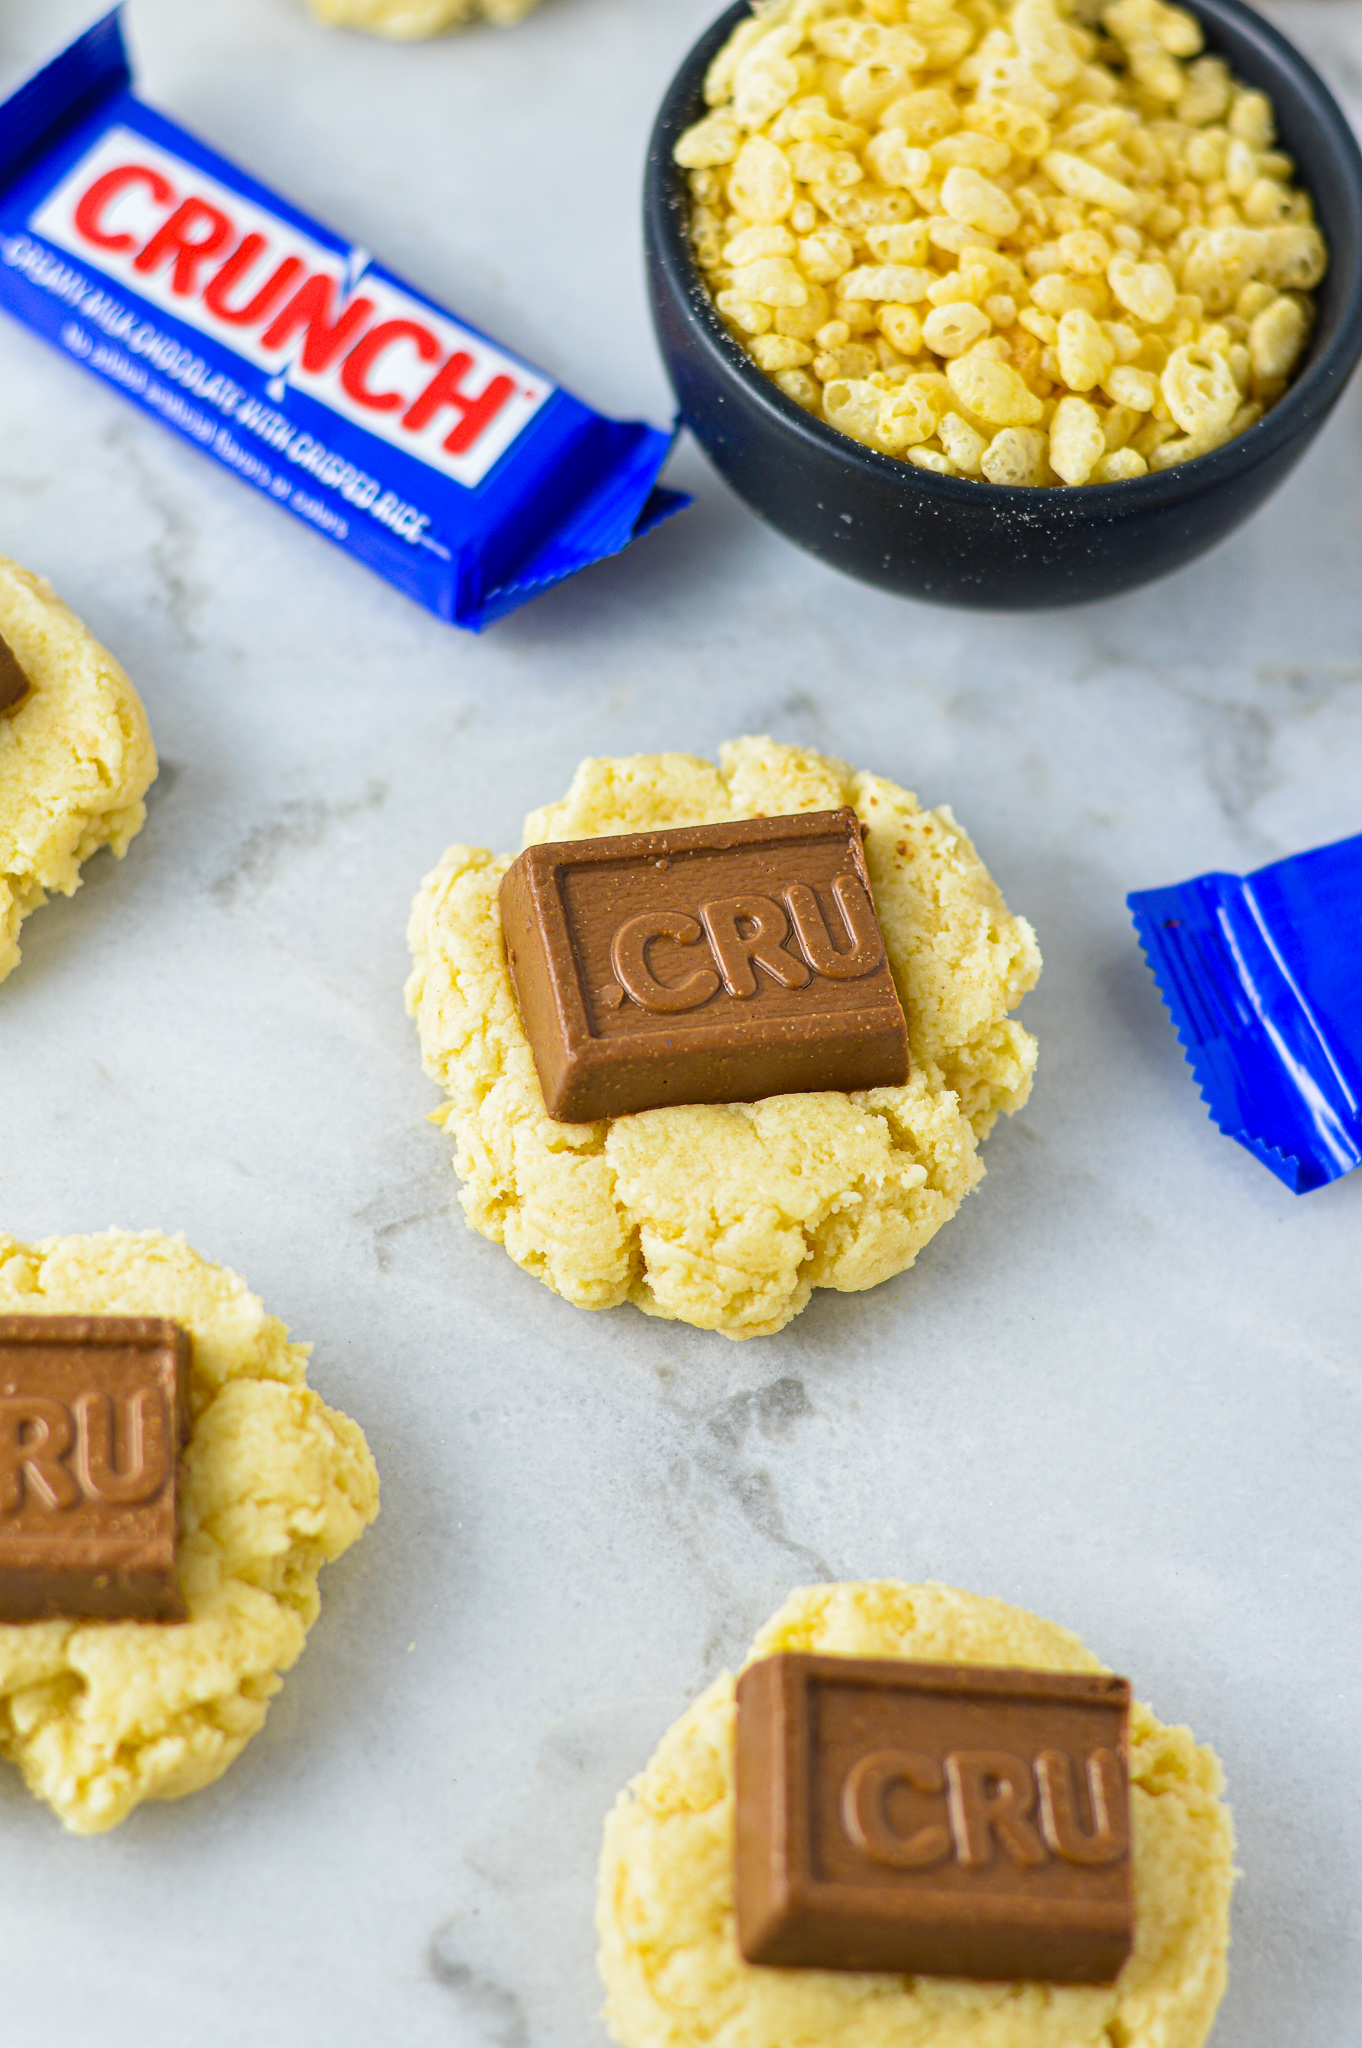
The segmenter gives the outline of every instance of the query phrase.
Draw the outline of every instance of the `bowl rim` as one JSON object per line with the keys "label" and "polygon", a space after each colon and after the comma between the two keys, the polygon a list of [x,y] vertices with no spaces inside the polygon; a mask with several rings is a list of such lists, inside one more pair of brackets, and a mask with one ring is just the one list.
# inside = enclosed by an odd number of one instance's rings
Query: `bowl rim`
{"label": "bowl rim", "polygon": [[[1321,423],[1339,400],[1362,352],[1362,151],[1332,91],[1311,63],[1272,23],[1241,0],[1179,0],[1211,33],[1224,23],[1256,44],[1267,66],[1288,77],[1334,161],[1346,210],[1354,215],[1357,233],[1352,280],[1331,335],[1294,383],[1258,422],[1215,450],[1145,476],[1101,484],[1026,490],[1031,516],[1051,507],[1067,524],[1074,515],[1108,520],[1121,506],[1149,513],[1212,491],[1278,456],[1299,435]],[[732,338],[717,311],[693,254],[687,229],[689,196],[673,156],[674,143],[696,117],[692,105],[709,64],[741,20],[752,13],[751,0],[733,0],[692,45],[669,83],[651,133],[645,176],[645,225],[651,266],[659,268],[713,361],[780,430],[792,431],[818,456],[836,455],[875,478],[947,503],[1008,507],[1015,518],[1019,486],[939,474],[860,443],[790,399]]]}

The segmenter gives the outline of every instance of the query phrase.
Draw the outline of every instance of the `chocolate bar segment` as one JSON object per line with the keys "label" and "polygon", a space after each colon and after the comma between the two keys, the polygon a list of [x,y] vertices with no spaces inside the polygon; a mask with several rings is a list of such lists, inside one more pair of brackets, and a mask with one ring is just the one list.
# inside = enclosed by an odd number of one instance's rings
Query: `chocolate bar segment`
{"label": "chocolate bar segment", "polygon": [[29,680],[8,643],[4,638],[0,635],[0,714],[16,705],[26,696],[30,687]]}
{"label": "chocolate bar segment", "polygon": [[57,1316],[0,1316],[0,1621],[12,1622],[64,1616],[179,1621],[188,1617],[176,1574],[177,1460],[189,1429],[190,1336],[177,1325],[162,1318]]}
{"label": "chocolate bar segment", "polygon": [[577,1123],[680,1103],[743,1102],[786,1093],[902,1085],[909,1076],[906,1026],[874,909],[858,818],[850,809],[535,846],[523,853],[502,880],[500,899],[508,962],[549,1115]]}
{"label": "chocolate bar segment", "polygon": [[749,1963],[1072,1984],[1111,1983],[1131,1951],[1134,1932],[1128,1775],[1128,1683],[1106,1674],[1066,1674],[787,1653],[750,1666],[738,1681],[736,1756],[736,1901],[740,1950]]}

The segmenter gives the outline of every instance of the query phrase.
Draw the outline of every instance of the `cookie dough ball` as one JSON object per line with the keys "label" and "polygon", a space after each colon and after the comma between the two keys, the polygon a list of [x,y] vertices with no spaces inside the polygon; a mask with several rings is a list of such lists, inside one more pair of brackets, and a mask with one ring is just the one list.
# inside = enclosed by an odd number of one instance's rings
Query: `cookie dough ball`
{"label": "cookie dough ball", "polygon": [[[928,2048],[1200,2048],[1211,2027],[1226,1980],[1234,1839],[1218,1759],[1185,1728],[1165,1727],[1139,1702],[1132,1704],[1130,1734],[1136,1936],[1134,1951],[1112,1987],[1079,1987],[754,1967],[741,1960],[735,1937],[733,1788],[734,1678],[724,1673],[667,1732],[647,1768],[622,1794],[605,1826],[596,1917],[608,2025],[624,2048]],[[756,1639],[749,1662],[787,1650],[1083,1672],[1105,1669],[1070,1631],[1003,1602],[939,1586],[882,1581],[798,1589]]]}
{"label": "cookie dough ball", "polygon": [[1036,982],[1041,963],[1031,926],[1012,915],[949,808],[926,811],[898,785],[812,751],[751,737],[723,746],[718,765],[681,753],[583,762],[567,797],[527,818],[524,845],[853,805],[867,830],[866,854],[877,910],[908,1027],[912,1075],[906,1087],[780,1096],[748,1104],[667,1107],[580,1126],[548,1118],[506,965],[497,890],[512,857],[455,845],[421,886],[408,930],[415,966],[406,988],[428,1074],[445,1088],[467,1220],[570,1302],[593,1310],[632,1301],[647,1313],[742,1338],[777,1332],[805,1306],[815,1286],[856,1292],[905,1270],[984,1174],[977,1149],[1000,1113],[1017,1110],[1029,1095],[1037,1045],[1007,1014]]}
{"label": "cookie dough ball", "polygon": [[329,25],[360,29],[392,39],[409,40],[432,37],[451,28],[483,18],[504,26],[521,20],[539,0],[309,0],[315,15]]}
{"label": "cookie dough ball", "polygon": [[191,1618],[184,1624],[59,1620],[0,1625],[0,1751],[18,1765],[30,1790],[52,1807],[70,1831],[88,1835],[112,1828],[145,1799],[177,1798],[216,1781],[264,1723],[268,1701],[300,1654],[319,1609],[319,1568],[344,1553],[378,1512],[378,1475],[358,1424],[326,1406],[306,1384],[307,1346],[295,1343],[235,1274],[202,1258],[180,1237],[112,1232],[27,1246],[0,1234],[0,1314],[158,1315],[172,1318],[193,1333],[192,1436],[181,1461],[179,1577]]}
{"label": "cookie dough ball", "polygon": [[0,556],[0,631],[29,680],[29,693],[0,715],[0,982],[18,964],[20,923],[54,891],[70,896],[80,886],[80,865],[104,845],[121,858],[146,819],[143,795],[157,774],[157,759],[143,707],[126,674],[42,579]]}

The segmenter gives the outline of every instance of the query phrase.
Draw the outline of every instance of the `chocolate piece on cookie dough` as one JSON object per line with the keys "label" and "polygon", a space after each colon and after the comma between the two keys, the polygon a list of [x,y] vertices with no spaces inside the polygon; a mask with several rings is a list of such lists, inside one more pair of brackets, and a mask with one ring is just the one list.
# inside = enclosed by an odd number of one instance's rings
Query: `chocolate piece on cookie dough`
{"label": "chocolate piece on cookie dough", "polygon": [[[1226,1986],[1235,1843],[1219,1759],[1184,1726],[1166,1724],[1140,1699],[1123,1715],[1125,1689],[1069,1629],[1000,1600],[946,1586],[881,1579],[799,1587],[759,1630],[740,1678],[723,1671],[673,1721],[643,1772],[621,1791],[604,1824],[596,1920],[607,2027],[620,2048],[713,2048],[719,2040],[749,2048],[925,2048],[1203,2048]],[[952,1899],[969,1926],[978,1900],[999,1916],[1031,1900],[1039,1927],[1059,1917],[1042,1892],[1046,1880],[1073,1902],[1093,1897],[1093,1879],[1134,1890],[1134,1945],[1111,1983],[1028,1981],[1030,1964],[1002,1983],[937,1975],[941,1962],[869,1972],[833,1967],[772,1967],[744,1959],[735,1895],[739,1871],[734,1838],[753,1788],[734,1722],[757,1705],[761,1665],[787,1660],[820,1667],[812,1704],[834,1716],[831,1734],[848,1769],[840,1780],[809,1774],[785,1828],[796,1869],[817,1855],[816,1878],[855,1909],[867,1884],[886,1895],[918,1885]],[[959,1794],[917,1791],[908,1770],[934,1780],[952,1754],[999,1748],[1033,1777],[1009,1802],[1000,1769],[991,1787],[967,1761],[958,1770]],[[1088,1757],[1102,1748],[1117,1754],[1129,1790],[1130,1862],[1100,1861],[1119,1846],[1124,1808],[1096,1771],[1106,1820],[1094,1812]],[[997,1839],[1005,1805],[1029,1825],[1015,1837],[1046,1860],[1019,1866]],[[905,1701],[878,1685],[856,1692],[857,1675],[888,1664],[904,1673]],[[1049,1750],[1067,1759],[1066,1784],[1048,1766],[1049,1818],[1035,1768]],[[863,1855],[837,1809],[846,1805],[859,1832],[892,1852],[886,1861]],[[916,1722],[924,1685],[943,1672],[952,1687]],[[860,1761],[897,1751],[902,1780]],[[814,1797],[822,1799],[804,1848],[794,1833]],[[991,1860],[973,1862],[990,1806]],[[784,1854],[774,1815],[767,1850]],[[972,1861],[960,1860],[957,1827]]]}
{"label": "chocolate piece on cookie dough", "polygon": [[120,860],[145,821],[144,794],[157,773],[157,759],[143,706],[123,669],[42,578],[0,555],[0,832],[0,984],[20,962],[20,926],[54,894],[71,895],[80,884],[82,864],[107,845]]}
{"label": "chocolate piece on cookie dough", "polygon": [[[596,1056],[631,1030],[651,1078],[671,1085],[680,1036],[727,1015],[794,1014],[839,992],[820,974],[801,989],[772,988],[767,968],[753,963],[756,996],[716,995],[692,1011],[651,1015],[626,994],[613,961],[615,925],[602,955],[579,964],[561,940],[567,912],[554,898],[570,871],[554,863],[596,844],[612,860],[684,826],[764,835],[785,818],[816,832],[831,813],[846,867],[825,865],[811,890],[838,954],[857,944],[827,876],[862,876],[857,836],[836,823],[851,810],[868,835],[863,848],[889,971],[908,1026],[910,1071],[902,1085],[870,1088],[810,1071],[793,1092],[728,1100],[697,1102],[680,1087],[646,1114],[617,1114],[564,1135],[543,1053],[522,1021],[507,950],[516,954],[520,1001],[531,1009],[531,982],[549,1010],[547,1041],[564,1053],[547,962],[525,973],[525,927],[498,893],[516,858],[456,841],[426,877],[412,906],[407,1007],[417,1026],[425,1070],[447,1096],[439,1117],[453,1143],[464,1218],[530,1274],[585,1311],[631,1302],[645,1312],[739,1340],[776,1333],[804,1308],[816,1288],[858,1293],[906,1270],[983,1177],[980,1147],[999,1119],[1025,1104],[1038,1052],[1033,1036],[1009,1017],[1042,967],[1031,925],[1012,914],[964,830],[946,806],[932,810],[887,778],[760,735],[722,745],[717,763],[684,752],[585,759],[565,796],[528,814],[520,846],[558,849],[541,879],[565,984],[564,1013]],[[676,985],[721,969],[696,911],[703,897],[666,903],[702,931],[693,944],[656,937],[642,947],[650,977]],[[807,967],[782,890],[797,877],[774,866],[758,893],[773,899],[786,975]],[[516,883],[524,915],[533,910],[526,858]],[[842,985],[858,1001],[875,986],[869,974]],[[658,887],[678,884],[675,866],[649,871]],[[875,1017],[903,1027],[889,999]],[[603,1007],[588,1014],[584,987]]]}
{"label": "chocolate piece on cookie dough", "polygon": [[30,687],[29,680],[8,642],[0,635],[0,714],[21,701],[27,694]]}
{"label": "chocolate piece on cookie dough", "polygon": [[582,1122],[676,1104],[754,1101],[776,1095],[905,1085],[909,1071],[906,1025],[874,908],[857,814],[844,809],[531,846],[501,881],[500,899],[508,962],[548,1112],[561,1121]]}
{"label": "chocolate piece on cookie dough", "polygon": [[0,1621],[13,1622],[62,1616],[184,1621],[187,1613],[176,1574],[177,1461],[188,1432],[189,1336],[164,1317],[0,1316]]}
{"label": "chocolate piece on cookie dough", "polygon": [[1107,1674],[1059,1673],[787,1653],[751,1665],[737,1682],[736,1901],[740,1950],[749,1963],[1068,1984],[1111,1984],[1131,1951],[1134,1938],[1128,1774],[1129,1684]]}
{"label": "chocolate piece on cookie dough", "polygon": [[378,1512],[378,1475],[358,1423],[328,1407],[307,1383],[307,1351],[230,1270],[201,1258],[179,1233],[109,1231],[24,1244],[0,1231],[0,1393],[6,1402],[3,1473],[9,1500],[22,1480],[22,1505],[0,1516],[0,1573],[12,1586],[22,1542],[45,1540],[50,1549],[32,1565],[51,1578],[54,1530],[75,1530],[87,1555],[55,1560],[125,1584],[137,1557],[114,1560],[115,1531],[134,1552],[142,1529],[166,1599],[177,1589],[187,1612],[177,1626],[162,1626],[141,1606],[52,1622],[45,1614],[0,1625],[0,1754],[74,1835],[108,1832],[145,1800],[179,1800],[217,1781],[262,1727],[286,1672],[297,1663],[319,1611],[318,1574],[352,1545]]}

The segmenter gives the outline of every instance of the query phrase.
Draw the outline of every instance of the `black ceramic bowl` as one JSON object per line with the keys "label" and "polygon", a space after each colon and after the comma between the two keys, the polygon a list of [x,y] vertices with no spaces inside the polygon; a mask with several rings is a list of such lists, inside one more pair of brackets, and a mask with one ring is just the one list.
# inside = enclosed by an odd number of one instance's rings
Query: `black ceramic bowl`
{"label": "black ceramic bowl", "polygon": [[1255,427],[1208,455],[1145,477],[1102,486],[1021,488],[935,475],[853,442],[788,399],[731,339],[708,298],[686,236],[689,194],[672,152],[681,133],[705,111],[702,92],[706,68],[750,7],[738,0],[696,44],[673,81],[653,132],[646,177],[645,223],[650,291],[658,339],[687,425],[733,488],[776,529],[836,568],[901,595],[974,608],[1031,610],[1093,600],[1145,583],[1205,552],[1254,511],[1302,456],[1339,398],[1362,349],[1362,158],[1342,111],[1312,67],[1271,25],[1237,0],[1184,0],[1203,25],[1208,48],[1224,56],[1238,78],[1271,96],[1282,146],[1295,160],[1330,251],[1330,267],[1317,295],[1318,317],[1306,365],[1281,401]]}

